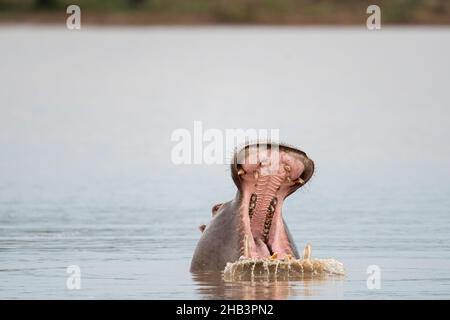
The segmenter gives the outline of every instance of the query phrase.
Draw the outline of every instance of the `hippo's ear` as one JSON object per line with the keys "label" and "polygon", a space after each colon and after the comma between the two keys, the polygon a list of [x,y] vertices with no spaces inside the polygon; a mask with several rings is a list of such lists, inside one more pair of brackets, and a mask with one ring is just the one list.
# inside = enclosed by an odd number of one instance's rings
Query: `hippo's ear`
{"label": "hippo's ear", "polygon": [[217,213],[220,208],[223,204],[224,203],[219,203],[221,204],[217,204],[212,207],[212,216],[214,217]]}

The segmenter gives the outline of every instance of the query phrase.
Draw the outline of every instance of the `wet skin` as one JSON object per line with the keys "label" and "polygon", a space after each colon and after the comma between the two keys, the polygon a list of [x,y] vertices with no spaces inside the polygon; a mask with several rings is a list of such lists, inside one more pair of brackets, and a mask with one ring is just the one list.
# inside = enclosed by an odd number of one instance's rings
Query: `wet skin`
{"label": "wet skin", "polygon": [[228,262],[233,262],[243,258],[274,258],[283,259],[287,257],[300,258],[287,226],[282,217],[282,206],[285,199],[306,183],[311,177],[314,171],[314,164],[303,151],[287,146],[272,144],[254,144],[246,146],[236,153],[231,168],[232,178],[238,189],[235,198],[231,201],[221,204],[215,205],[212,210],[213,218],[207,226],[201,226],[202,235],[195,250],[191,265],[191,272],[206,271],[222,271]]}

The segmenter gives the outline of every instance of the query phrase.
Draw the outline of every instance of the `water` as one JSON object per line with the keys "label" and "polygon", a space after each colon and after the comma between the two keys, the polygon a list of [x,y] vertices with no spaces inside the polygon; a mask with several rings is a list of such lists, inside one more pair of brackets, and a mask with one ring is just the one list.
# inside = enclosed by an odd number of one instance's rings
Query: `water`
{"label": "water", "polygon": [[[384,29],[377,33],[358,28],[327,29],[323,28],[85,28],[80,32],[67,31],[64,26],[38,27],[1,26],[0,35],[0,298],[53,299],[110,298],[179,299],[241,298],[306,299],[345,299],[450,298],[450,161],[449,133],[450,28]],[[235,191],[226,165],[174,165],[170,159],[172,131],[178,127],[192,130],[194,120],[201,120],[206,128],[279,128],[282,140],[302,148],[316,163],[317,171],[310,184],[287,200],[283,213],[299,248],[311,242],[313,258],[334,257],[345,264],[347,276],[287,282],[224,282],[215,274],[192,275],[188,272],[190,259],[200,234],[197,225],[208,222],[212,205],[231,199]],[[81,270],[81,290],[67,290],[66,267],[77,264]],[[381,269],[381,289],[368,290],[366,269],[373,264]]]}

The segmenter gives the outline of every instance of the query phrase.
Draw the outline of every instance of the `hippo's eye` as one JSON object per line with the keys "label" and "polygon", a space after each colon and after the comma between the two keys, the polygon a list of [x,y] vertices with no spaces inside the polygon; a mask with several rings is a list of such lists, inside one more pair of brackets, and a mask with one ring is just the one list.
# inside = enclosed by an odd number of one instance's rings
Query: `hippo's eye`
{"label": "hippo's eye", "polygon": [[215,214],[220,208],[223,204],[221,203],[219,204],[217,204],[212,207],[212,213]]}

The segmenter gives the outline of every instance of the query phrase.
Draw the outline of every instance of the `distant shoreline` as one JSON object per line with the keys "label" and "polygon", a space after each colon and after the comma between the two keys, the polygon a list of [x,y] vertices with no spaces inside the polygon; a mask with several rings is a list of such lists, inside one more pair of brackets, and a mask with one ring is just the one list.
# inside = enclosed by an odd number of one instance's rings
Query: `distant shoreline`
{"label": "distant shoreline", "polygon": [[[216,17],[208,14],[176,15],[167,15],[158,13],[140,12],[112,13],[83,12],[82,13],[82,20],[83,24],[94,25],[190,25],[266,25],[294,26],[321,25],[339,26],[352,25],[360,25],[364,26],[366,23],[367,15],[342,14],[317,16],[294,15],[290,16],[286,15],[262,15],[253,17],[250,19],[238,19],[222,17]],[[0,12],[0,25],[5,24],[46,24],[65,23],[68,16],[64,12],[47,11],[43,12]],[[450,16],[442,16],[437,18],[434,16],[424,16],[419,18],[409,19],[405,21],[383,21],[381,22],[390,25],[450,25]]]}

